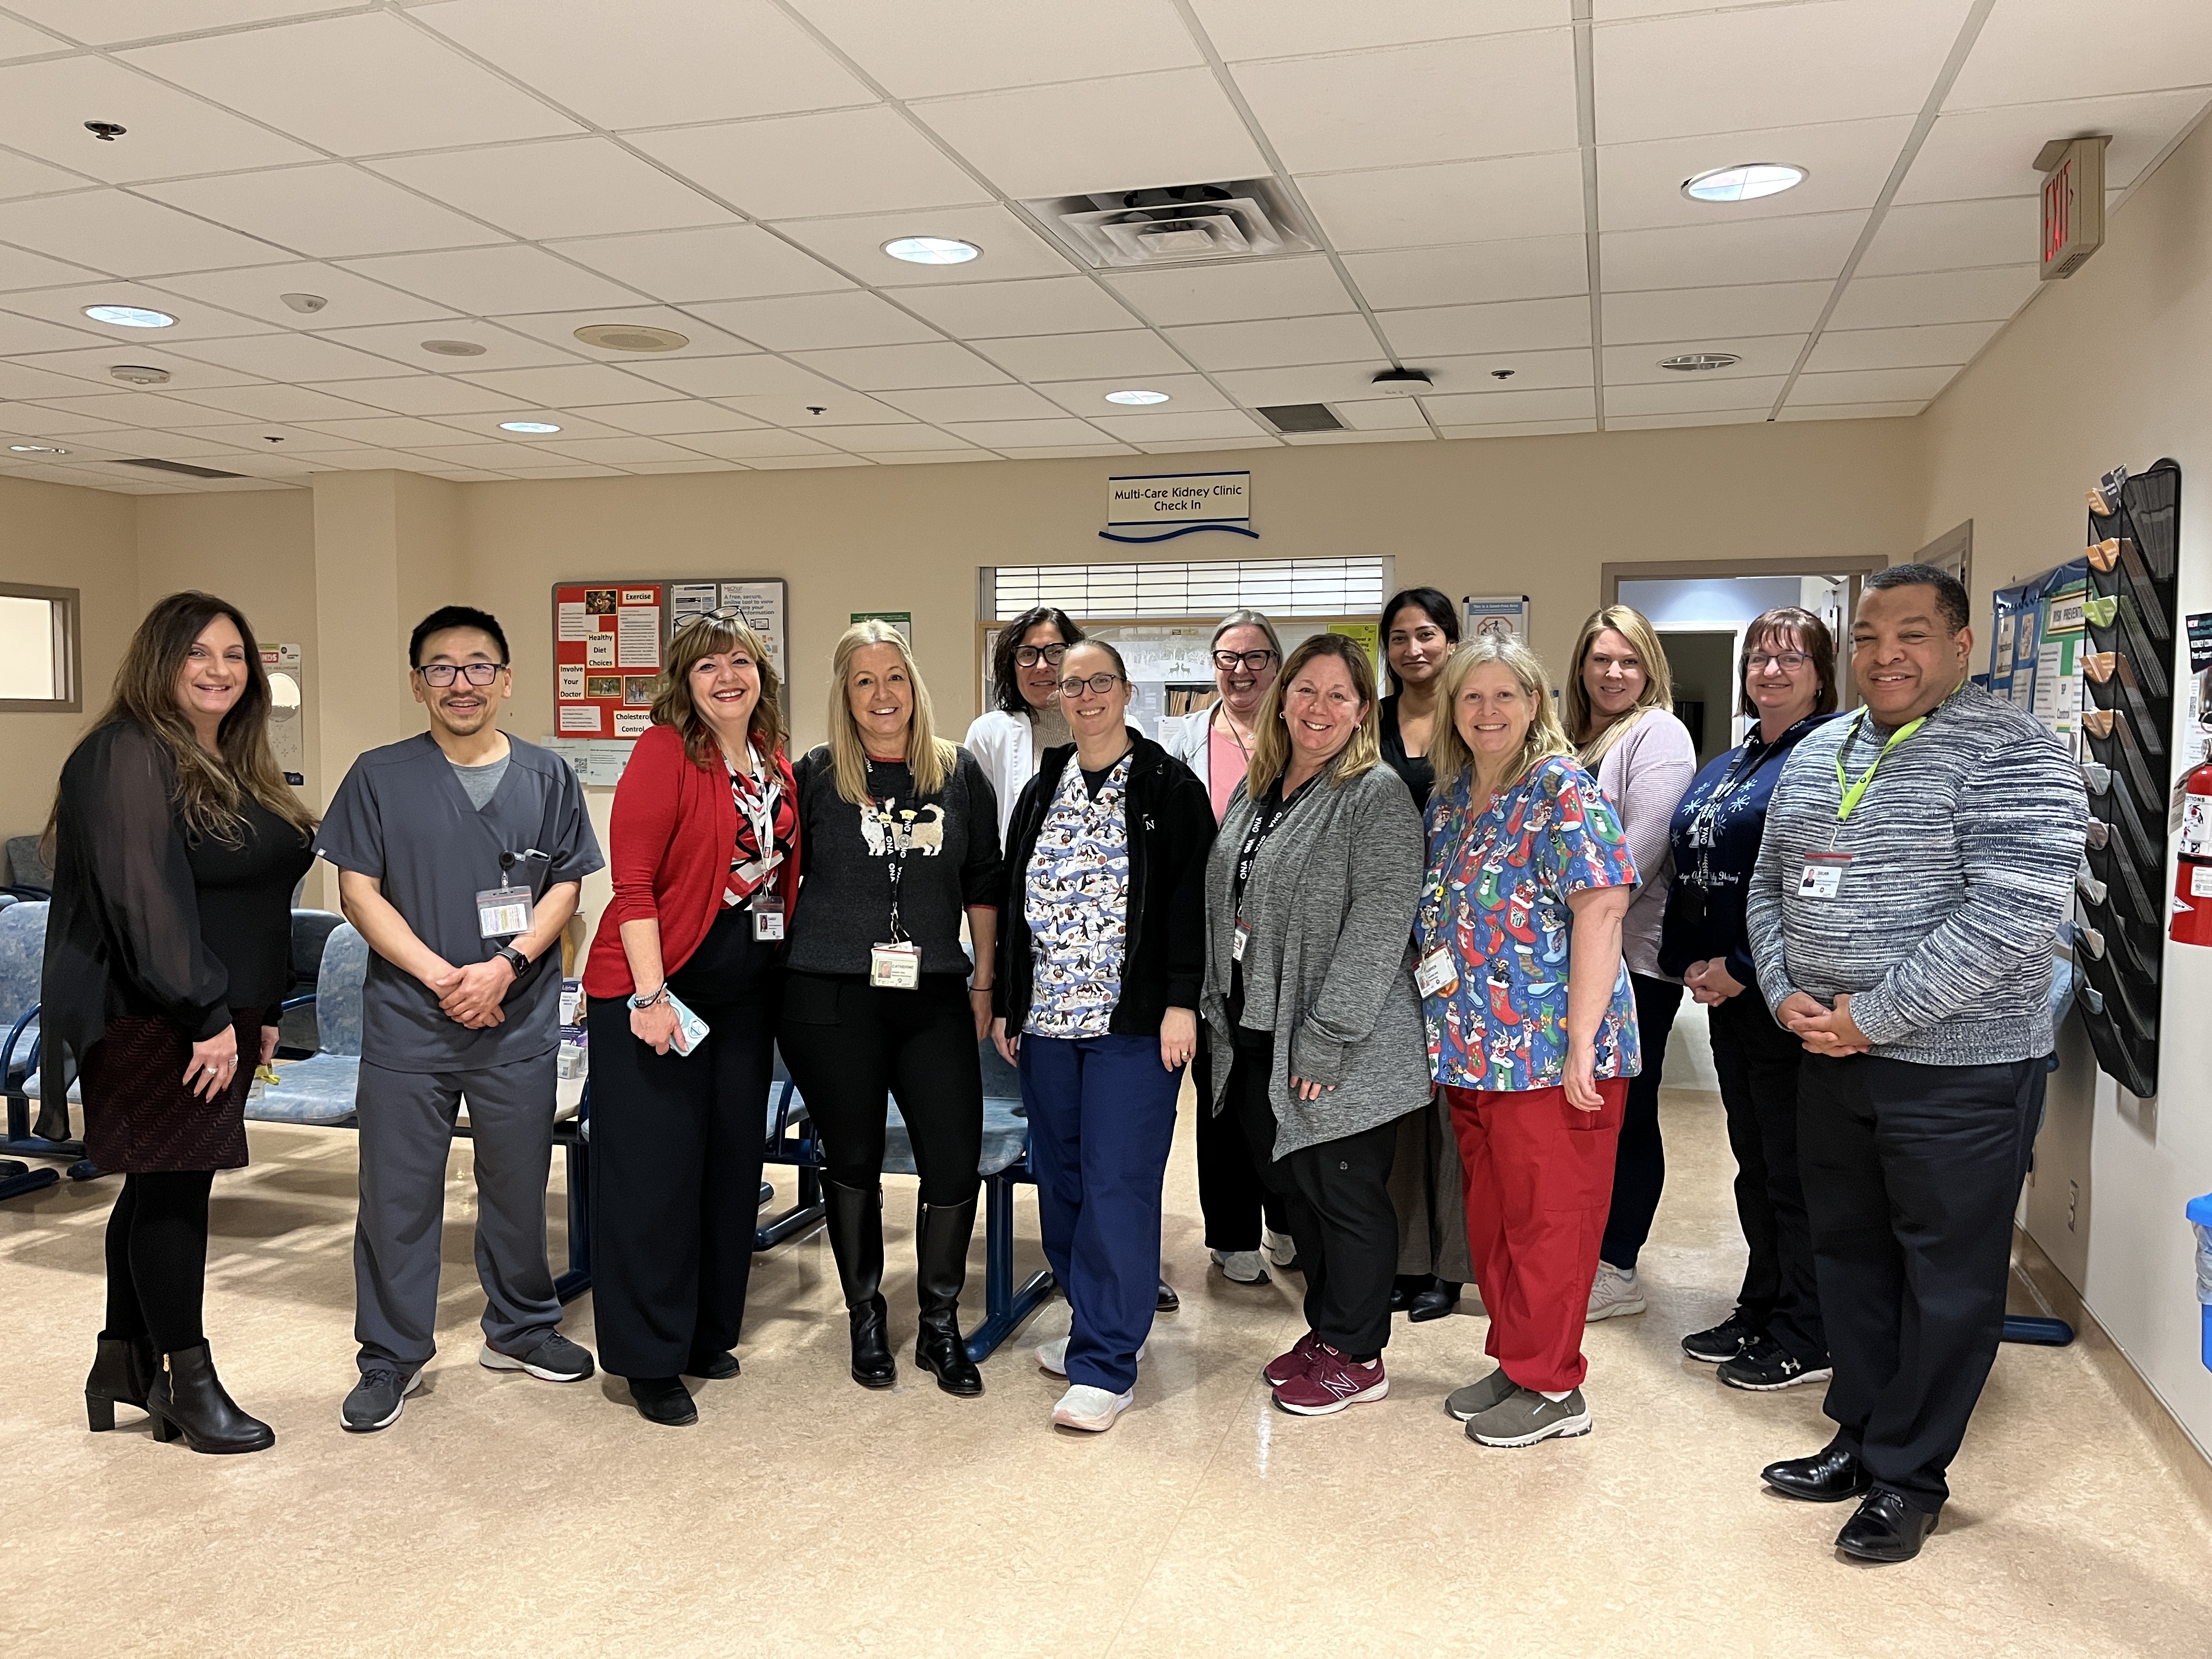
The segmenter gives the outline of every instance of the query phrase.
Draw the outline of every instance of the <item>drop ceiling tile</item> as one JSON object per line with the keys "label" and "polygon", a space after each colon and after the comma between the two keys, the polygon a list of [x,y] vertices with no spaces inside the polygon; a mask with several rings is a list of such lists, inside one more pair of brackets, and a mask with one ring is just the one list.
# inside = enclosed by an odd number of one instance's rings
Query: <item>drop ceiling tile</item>
{"label": "drop ceiling tile", "polygon": [[[2212,9],[2167,0],[2007,0],[1991,14],[1947,100],[1947,109],[2112,94],[2212,82]],[[2078,42],[2080,50],[2054,50],[2054,42]]]}
{"label": "drop ceiling tile", "polygon": [[[106,331],[75,327],[6,310],[0,313],[0,355],[14,356],[30,353],[96,349],[109,337]],[[137,349],[128,337],[113,342],[118,356]],[[148,331],[136,331],[137,339],[143,341]]]}
{"label": "drop ceiling tile", "polygon": [[1595,414],[1594,392],[1586,387],[1432,394],[1420,399],[1431,418],[1449,436],[1454,427],[1592,419]]}
{"label": "drop ceiling tile", "polygon": [[696,304],[690,311],[742,339],[772,350],[782,351],[937,342],[943,337],[933,328],[875,295],[856,291]]}
{"label": "drop ceiling tile", "polygon": [[1153,331],[1139,328],[1113,331],[1000,339],[979,343],[975,349],[1027,382],[1110,376],[1139,377],[1188,372],[1190,364]]}
{"label": "drop ceiling tile", "polygon": [[1029,198],[1259,176],[1269,168],[1235,106],[1207,70],[1193,68],[917,102],[913,112],[1009,197]]}
{"label": "drop ceiling tile", "polygon": [[[1590,386],[1593,380],[1593,357],[1587,347],[1565,349],[1498,351],[1468,356],[1442,356],[1425,359],[1419,366],[1430,374],[1436,386],[1443,392],[1476,392],[1508,389],[1534,390]],[[1500,380],[1498,371],[1510,369],[1513,373]]]}
{"label": "drop ceiling tile", "polygon": [[311,386],[273,385],[203,389],[193,393],[194,401],[210,408],[224,410],[248,420],[267,422],[285,422],[373,416],[377,409],[349,398]]}
{"label": "drop ceiling tile", "polygon": [[833,453],[832,447],[804,434],[772,428],[752,431],[702,433],[688,436],[684,447],[713,457],[738,459],[825,454]]}
{"label": "drop ceiling tile", "polygon": [[592,416],[607,425],[639,435],[663,436],[714,431],[756,429],[764,422],[707,401],[685,398],[670,401],[592,406]]}
{"label": "drop ceiling tile", "polygon": [[[1494,380],[1492,370],[1511,368],[1510,385],[1516,391],[1589,386],[1592,380],[1592,355],[1585,349],[1564,350],[1503,352],[1481,356],[1425,358],[1419,364],[1440,394],[1504,390],[1509,382]],[[1374,362],[1227,372],[1218,377],[1224,387],[1246,406],[1304,402],[1340,404],[1355,399],[1386,398],[1393,402],[1406,401],[1374,386]]]}
{"label": "drop ceiling tile", "polygon": [[2039,194],[2042,177],[2033,165],[2041,144],[2050,138],[2097,134],[2111,136],[2105,156],[2106,187],[2124,189],[2204,107],[2208,94],[2203,87],[2124,97],[2020,105],[1947,113],[1936,121],[1897,195],[1899,203],[1956,200],[1984,197]]}
{"label": "drop ceiling tile", "polygon": [[126,429],[102,435],[96,451],[88,445],[76,447],[76,459],[82,464],[103,454],[113,457],[196,461],[218,467],[241,453],[238,447],[199,432],[173,432],[145,428]]}
{"label": "drop ceiling tile", "polygon": [[533,246],[507,246],[388,256],[347,264],[356,273],[477,316],[557,311],[633,304],[638,296],[601,276]]}
{"label": "drop ceiling tile", "polygon": [[1250,435],[1267,435],[1254,416],[1239,410],[1097,416],[1091,422],[1110,437],[1137,444],[1141,447],[1152,443],[1235,438]]}
{"label": "drop ceiling tile", "polygon": [[963,422],[951,423],[944,429],[966,441],[992,449],[1023,448],[1030,449],[1049,447],[1094,445],[1101,441],[1097,429],[1072,416],[1045,419]]}
{"label": "drop ceiling tile", "polygon": [[1917,113],[1953,45],[1970,0],[1811,0],[1808,3],[1711,11],[1601,26],[1592,31],[1596,137],[1601,144]]}
{"label": "drop ceiling tile", "polygon": [[1857,268],[1859,276],[2013,264],[2037,256],[2040,228],[2040,204],[2037,196],[1893,206]]}
{"label": "drop ceiling tile", "polygon": [[1364,430],[1351,429],[1317,433],[1288,433],[1282,434],[1282,442],[1293,447],[1314,447],[1356,443],[1417,441],[1431,441],[1433,435],[1425,422],[1417,428]]}
{"label": "drop ceiling tile", "polygon": [[993,385],[1009,378],[965,346],[948,342],[794,353],[796,362],[830,380],[867,392]]}
{"label": "drop ceiling tile", "polygon": [[[1608,389],[1630,384],[1686,385],[1786,375],[1795,368],[1808,337],[1802,333],[1774,336],[1725,335],[1708,337],[1687,337],[1632,345],[1607,345],[1603,351],[1603,377]],[[1671,370],[1659,367],[1664,358],[1698,353],[1726,353],[1738,356],[1742,361],[1719,369],[1690,371]]]}
{"label": "drop ceiling tile", "polygon": [[1307,200],[1335,246],[1344,252],[1457,243],[1471,240],[1508,240],[1581,234],[1584,227],[1580,161],[1577,152],[1567,150],[1504,158],[1305,177],[1299,181]]}
{"label": "drop ceiling tile", "polygon": [[817,424],[907,423],[915,418],[888,404],[843,388],[823,387],[805,392],[742,395],[717,399],[713,407],[727,408],[761,422],[800,429]]}
{"label": "drop ceiling tile", "polygon": [[1829,321],[1831,329],[1853,329],[2008,319],[2035,293],[2039,283],[2039,267],[2033,263],[1958,270],[1887,276],[1855,276]]}
{"label": "drop ceiling tile", "polygon": [[878,465],[911,465],[989,461],[998,459],[985,450],[966,449],[905,453],[886,453],[868,454],[866,459]]}
{"label": "drop ceiling tile", "polygon": [[1395,351],[1411,359],[1436,356],[1568,348],[1589,343],[1589,307],[1586,298],[1575,297],[1415,309],[1379,313],[1377,321]]}
{"label": "drop ceiling tile", "polygon": [[1125,329],[1138,320],[1112,296],[1088,277],[1067,276],[903,289],[898,301],[955,337],[970,341],[1013,336]]}
{"label": "drop ceiling tile", "polygon": [[[1617,231],[1672,225],[1704,226],[1871,207],[1880,193],[1914,124],[1912,116],[1892,116],[1872,120],[1796,126],[1778,131],[1604,145],[1598,152],[1599,212],[1605,229]],[[1702,172],[1753,161],[1780,161],[1803,167],[1808,177],[1796,188],[1744,204],[1718,204],[1692,200],[1681,192],[1684,182]]]}
{"label": "drop ceiling tile", "polygon": [[1437,41],[1330,56],[1238,64],[1231,71],[1283,161],[1294,173],[1382,167],[1572,149],[1577,142],[1572,32],[1565,27],[1518,33]]}
{"label": "drop ceiling tile", "polygon": [[756,218],[772,220],[899,211],[988,203],[991,193],[891,107],[864,107],[632,135],[631,143]]}
{"label": "drop ceiling tile", "polygon": [[641,464],[696,459],[696,452],[650,437],[631,436],[568,441],[564,435],[561,441],[548,444],[547,449],[578,461],[625,467]]}
{"label": "drop ceiling tile", "polygon": [[[82,416],[96,424],[93,429],[112,429],[113,425],[170,429],[195,425],[216,426],[235,423],[235,416],[228,411],[204,408],[176,398],[141,392],[118,392],[46,400],[46,406],[58,416]],[[56,422],[49,422],[57,432],[80,429]]]}
{"label": "drop ceiling tile", "polygon": [[1573,234],[1344,255],[1344,263],[1368,304],[1380,309],[1553,297],[1587,293],[1587,264],[1584,236],[1578,231]]}
{"label": "drop ceiling tile", "polygon": [[880,424],[837,427],[809,427],[806,435],[853,453],[876,455],[902,453],[935,453],[969,447],[963,441],[935,427],[915,422],[899,425]]}
{"label": "drop ceiling tile", "polygon": [[[291,263],[171,276],[161,279],[161,289],[282,326],[331,329],[451,318],[454,312],[326,264]],[[322,311],[302,314],[284,305],[280,296],[289,292],[318,295],[329,302]]]}
{"label": "drop ceiling tile", "polygon": [[623,469],[627,472],[644,476],[683,473],[732,471],[746,470],[739,464],[733,461],[693,456],[688,459],[627,465]]}
{"label": "drop ceiling tile", "polygon": [[1303,363],[1356,361],[1380,362],[1386,353],[1364,318],[1349,315],[1196,325],[1164,331],[1172,343],[1202,369],[1218,370],[1297,365]]}
{"label": "drop ceiling tile", "polygon": [[718,300],[849,289],[855,284],[766,228],[736,226],[560,242],[550,245],[554,252],[663,301],[682,304]]}
{"label": "drop ceiling tile", "polygon": [[889,9],[867,0],[796,0],[797,9],[896,98],[910,99],[1199,65],[1203,60],[1169,0],[1118,0],[1110,7],[1039,5],[1030,0],[910,0]]}
{"label": "drop ceiling tile", "polygon": [[[313,150],[104,58],[81,56],[0,68],[0,143],[109,183],[313,161]],[[122,140],[103,143],[82,125],[88,118],[112,120],[130,130]]]}
{"label": "drop ceiling tile", "polygon": [[1139,452],[1148,454],[1200,453],[1244,449],[1282,447],[1281,441],[1275,436],[1256,434],[1252,436],[1171,441],[1146,441],[1136,443]]}
{"label": "drop ceiling tile", "polygon": [[[1069,259],[1005,208],[991,205],[832,219],[788,222],[776,227],[781,233],[821,258],[876,288],[941,285],[1017,277],[1060,276],[1069,272]],[[882,251],[886,240],[919,234],[966,240],[981,249],[981,257],[959,266],[924,266],[898,261]]]}
{"label": "drop ceiling tile", "polygon": [[542,467],[509,469],[509,477],[520,479],[539,480],[605,477],[625,476],[619,467],[579,463]]}
{"label": "drop ceiling tile", "polygon": [[173,272],[276,263],[290,257],[283,250],[188,216],[165,205],[111,189],[75,194],[31,198],[0,204],[0,240],[118,276],[147,277]]}
{"label": "drop ceiling tile", "polygon": [[345,156],[490,143],[575,132],[575,123],[392,13],[375,11],[141,48],[121,54],[125,61],[300,138]]}
{"label": "drop ceiling tile", "polygon": [[1705,287],[1717,272],[1739,283],[1769,283],[1802,280],[1832,280],[1842,268],[1869,216],[1855,211],[1792,218],[1601,234],[1602,280],[1608,290]]}
{"label": "drop ceiling tile", "polygon": [[[664,362],[678,357],[742,355],[753,349],[750,343],[685,311],[633,302],[622,307],[500,316],[490,320],[507,329],[586,361],[629,365],[642,361]],[[646,353],[599,348],[574,337],[577,328],[600,324],[630,324],[671,330],[685,337],[689,343],[671,351]],[[470,364],[454,363],[454,372],[474,373]],[[481,363],[485,368],[506,366]]]}
{"label": "drop ceiling tile", "polygon": [[1341,313],[1352,308],[1350,299],[1327,258],[1311,256],[1237,264],[1108,272],[1103,279],[1156,326],[1202,324]]}
{"label": "drop ceiling tile", "polygon": [[1350,428],[1362,432],[1382,432],[1417,429],[1425,434],[1430,428],[1418,399],[1397,395],[1336,402],[1334,406],[1340,419]]}
{"label": "drop ceiling tile", "polygon": [[303,334],[272,334],[244,338],[181,343],[178,350],[183,355],[263,378],[288,381],[337,381],[389,376],[391,366],[387,360],[336,342]]}
{"label": "drop ceiling tile", "polygon": [[1783,422],[1815,420],[1909,417],[1919,414],[1927,406],[1924,399],[1827,405],[1802,405],[1794,402],[1785,406],[1776,418]]}
{"label": "drop ceiling tile", "polygon": [[736,216],[692,187],[605,138],[588,137],[433,153],[376,162],[374,170],[488,223],[531,240],[619,234],[732,222]]}
{"label": "drop ceiling tile", "polygon": [[1750,408],[1643,415],[1613,415],[1609,409],[1606,424],[1609,430],[1632,430],[1758,423],[1768,420],[1768,410],[1765,405]]}
{"label": "drop ceiling tile", "polygon": [[1736,409],[1765,410],[1770,409],[1787,380],[1784,374],[1738,378],[1703,374],[1670,376],[1668,382],[1607,386],[1606,412],[1608,425],[1615,416],[1688,413]]}
{"label": "drop ceiling tile", "polygon": [[764,0],[720,0],[704,7],[689,0],[457,0],[417,10],[419,20],[591,121],[616,130],[725,119],[872,102],[873,94],[793,21]]}
{"label": "drop ceiling tile", "polygon": [[2002,322],[1978,322],[1825,331],[1806,363],[1808,373],[1962,365],[1971,361],[2003,325]]}
{"label": "drop ceiling tile", "polygon": [[335,258],[494,243],[507,240],[502,233],[455,213],[349,164],[330,163],[141,185],[141,191],[189,212],[314,258]]}
{"label": "drop ceiling tile", "polygon": [[1095,444],[1033,447],[997,446],[997,453],[1010,460],[1050,459],[1129,455],[1139,453],[1129,446],[1100,441]]}
{"label": "drop ceiling tile", "polygon": [[404,416],[389,416],[310,422],[311,428],[351,447],[416,448],[428,445],[449,445],[453,440],[453,428],[428,420]]}
{"label": "drop ceiling tile", "polygon": [[94,279],[98,273],[83,267],[12,247],[0,246],[0,293]]}
{"label": "drop ceiling tile", "polygon": [[586,407],[595,404],[623,404],[682,397],[683,393],[608,364],[582,363],[569,366],[468,373],[466,379],[519,400],[550,408]]}
{"label": "drop ceiling tile", "polygon": [[[562,410],[551,411],[512,404],[491,412],[441,416],[435,423],[455,433],[465,434],[532,454],[545,448],[556,434],[511,434],[501,429],[500,422],[521,417],[559,425],[558,441],[565,444],[586,440],[620,438],[635,435],[585,416]],[[520,465],[538,465],[535,460],[524,460]]]}
{"label": "drop ceiling tile", "polygon": [[43,395],[64,400],[86,392],[85,384],[57,375],[48,375],[21,369],[0,360],[0,396],[10,398],[9,405],[0,414],[0,426],[13,433],[40,438],[64,429],[75,433],[93,434],[126,424],[119,421],[109,422],[14,399],[38,386],[46,388]]}
{"label": "drop ceiling tile", "polygon": [[790,395],[811,403],[822,403],[845,388],[782,357],[756,353],[707,359],[688,359],[636,364],[635,374],[696,397],[737,398],[761,395]]}
{"label": "drop ceiling tile", "polygon": [[16,363],[71,376],[112,392],[118,384],[110,374],[111,368],[122,363],[163,369],[172,376],[163,395],[183,393],[199,387],[250,384],[261,377],[143,344],[135,343],[122,346],[106,345],[88,349],[49,352],[16,357]]}
{"label": "drop ceiling tile", "polygon": [[0,62],[65,50],[67,43],[58,35],[50,35],[14,18],[0,17]]}
{"label": "drop ceiling tile", "polygon": [[[167,347],[182,340],[276,332],[273,326],[211,304],[184,304],[165,288],[116,281],[43,289],[0,296],[0,308],[65,326],[121,346],[143,346],[156,341]],[[176,317],[173,325],[155,331],[98,322],[83,315],[85,307],[101,304],[140,306],[161,311]]]}
{"label": "drop ceiling tile", "polygon": [[915,390],[888,393],[881,401],[918,419],[938,423],[1054,417],[1063,411],[1031,387],[1009,386]]}
{"label": "drop ceiling tile", "polygon": [[14,0],[14,9],[72,39],[89,45],[112,46],[140,40],[270,21],[331,9],[327,0],[100,0],[91,5],[82,0]]}
{"label": "drop ceiling tile", "polygon": [[526,452],[519,445],[509,443],[455,443],[418,447],[413,453],[449,465],[475,468],[504,473],[514,467],[519,457],[535,461],[544,458],[543,453]]}
{"label": "drop ceiling tile", "polygon": [[808,470],[829,467],[859,467],[874,465],[872,461],[860,456],[834,452],[823,454],[783,457],[764,457],[749,459],[746,464],[750,469],[759,471],[793,470]]}
{"label": "drop ceiling tile", "polygon": [[376,409],[411,415],[438,416],[489,411],[505,407],[507,401],[496,394],[442,374],[425,374],[395,379],[349,380],[312,390],[326,390]]}
{"label": "drop ceiling tile", "polygon": [[1194,0],[1193,9],[1223,57],[1232,61],[1302,53],[1336,52],[1470,35],[1566,26],[1572,17],[1569,0],[1486,0],[1476,6],[1462,0],[1394,0],[1389,5],[1354,6],[1335,0]]}
{"label": "drop ceiling tile", "polygon": [[0,200],[33,195],[88,188],[94,181],[85,177],[19,155],[0,152]]}
{"label": "drop ceiling tile", "polygon": [[[573,345],[565,350],[494,324],[470,318],[317,331],[325,338],[383,356],[404,368],[443,375],[507,368],[550,366],[579,361],[581,349]],[[431,339],[461,341],[484,346],[482,356],[453,357],[424,350],[422,342]]]}
{"label": "drop ceiling tile", "polygon": [[[1066,410],[1085,419],[1094,415],[1130,412],[1124,406],[1105,403],[1105,394],[1127,386],[1125,379],[1109,379],[1041,384],[1035,389]],[[1146,388],[1168,392],[1172,404],[1152,407],[1159,412],[1218,411],[1235,407],[1205,376],[1186,372],[1179,375],[1147,377]],[[964,418],[1001,418],[994,416],[976,416]]]}
{"label": "drop ceiling tile", "polygon": [[1603,335],[1608,343],[1629,344],[1711,336],[1806,333],[1813,327],[1833,289],[1832,283],[1814,281],[1695,289],[1662,289],[1607,294],[1603,300]]}

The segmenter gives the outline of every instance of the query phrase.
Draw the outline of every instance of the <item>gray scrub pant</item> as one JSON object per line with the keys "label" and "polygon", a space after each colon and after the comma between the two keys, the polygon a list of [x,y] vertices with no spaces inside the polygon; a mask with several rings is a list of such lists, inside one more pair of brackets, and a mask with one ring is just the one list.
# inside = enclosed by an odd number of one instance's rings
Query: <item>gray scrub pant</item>
{"label": "gray scrub pant", "polygon": [[556,1052],[501,1066],[450,1073],[403,1073],[362,1062],[358,1080],[360,1203],[355,1247],[359,1368],[389,1367],[410,1375],[432,1358],[441,1266],[446,1171],[459,1103],[466,1097],[473,1135],[478,1210],[474,1255],[488,1303],[482,1322],[487,1342],[504,1353],[526,1354],[562,1316],[548,1262],[545,1204],[556,1103]]}

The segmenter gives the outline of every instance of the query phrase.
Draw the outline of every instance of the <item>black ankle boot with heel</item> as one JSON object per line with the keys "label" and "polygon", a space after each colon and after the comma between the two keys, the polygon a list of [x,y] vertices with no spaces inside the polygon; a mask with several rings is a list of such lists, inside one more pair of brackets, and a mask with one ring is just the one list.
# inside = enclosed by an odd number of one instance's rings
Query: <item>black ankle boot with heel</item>
{"label": "black ankle boot with heel", "polygon": [[153,1419],[155,1439],[167,1443],[182,1437],[191,1450],[212,1455],[241,1454],[267,1449],[276,1443],[273,1430],[241,1410],[228,1395],[213,1366],[209,1345],[204,1342],[167,1354],[149,1391],[147,1408]]}
{"label": "black ankle boot with heel", "polygon": [[977,1206],[975,1198],[957,1206],[923,1206],[917,1230],[918,1285],[921,1317],[915,1362],[935,1375],[940,1389],[960,1397],[978,1396],[985,1390],[980,1372],[968,1355],[957,1326],[957,1300],[967,1274],[967,1259]]}
{"label": "black ankle boot with heel", "polygon": [[148,1409],[149,1395],[159,1362],[150,1337],[117,1338],[103,1331],[98,1338],[95,1361],[87,1379],[84,1390],[89,1429],[95,1433],[114,1429],[114,1406],[121,1402],[143,1411]]}
{"label": "black ankle boot with heel", "polygon": [[823,1182],[828,1231],[841,1280],[850,1322],[851,1375],[855,1382],[870,1389],[890,1389],[896,1381],[896,1363],[887,1343],[887,1308],[880,1291],[884,1260],[881,1189],[852,1188],[825,1178]]}

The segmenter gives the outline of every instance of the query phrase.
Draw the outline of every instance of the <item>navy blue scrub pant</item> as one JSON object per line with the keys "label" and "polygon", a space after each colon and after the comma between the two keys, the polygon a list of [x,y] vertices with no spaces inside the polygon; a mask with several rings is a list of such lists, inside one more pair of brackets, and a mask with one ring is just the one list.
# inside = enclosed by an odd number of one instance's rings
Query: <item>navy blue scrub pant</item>
{"label": "navy blue scrub pant", "polygon": [[1172,1141],[1182,1068],[1164,1069],[1158,1036],[1119,1036],[1060,1039],[1024,1034],[1017,1055],[1030,1133],[1030,1163],[1037,1181],[1042,1239],[1048,1262],[1068,1296],[1073,1318],[1066,1367],[1070,1382],[1124,1394],[1135,1385],[1137,1357],[1153,1322],[1159,1270],[1164,1174]]}

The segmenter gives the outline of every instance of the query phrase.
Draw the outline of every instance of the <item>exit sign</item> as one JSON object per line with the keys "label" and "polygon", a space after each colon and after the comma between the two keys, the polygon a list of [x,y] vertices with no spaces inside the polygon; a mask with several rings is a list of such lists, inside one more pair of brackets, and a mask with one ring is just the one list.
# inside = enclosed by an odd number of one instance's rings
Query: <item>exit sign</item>
{"label": "exit sign", "polygon": [[2045,280],[2069,277],[2100,246],[2104,238],[2104,151],[2110,139],[2100,136],[2050,141],[2038,155],[2035,165],[2043,174],[2039,277]]}

